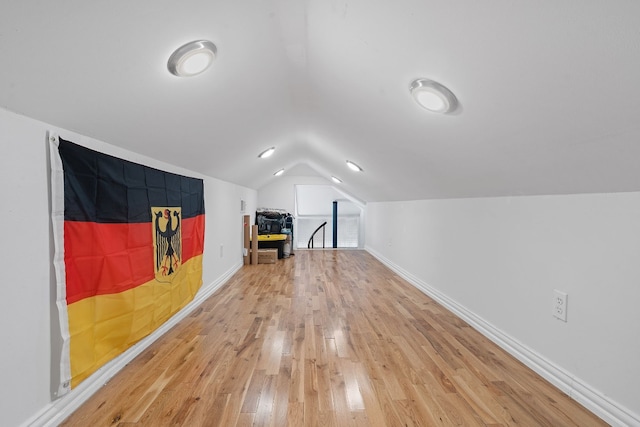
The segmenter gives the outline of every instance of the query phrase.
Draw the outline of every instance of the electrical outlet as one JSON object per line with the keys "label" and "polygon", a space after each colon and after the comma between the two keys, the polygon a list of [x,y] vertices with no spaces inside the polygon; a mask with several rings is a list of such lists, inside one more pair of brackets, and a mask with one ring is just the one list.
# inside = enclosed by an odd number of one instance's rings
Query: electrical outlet
{"label": "electrical outlet", "polygon": [[558,290],[554,290],[553,305],[553,309],[552,314],[557,318],[567,323],[567,312],[568,294],[564,292]]}

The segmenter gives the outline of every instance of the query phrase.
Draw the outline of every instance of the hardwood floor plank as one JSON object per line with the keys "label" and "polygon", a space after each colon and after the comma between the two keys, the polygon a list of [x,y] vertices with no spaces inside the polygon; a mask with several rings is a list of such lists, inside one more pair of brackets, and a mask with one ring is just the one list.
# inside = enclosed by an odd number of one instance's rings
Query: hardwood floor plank
{"label": "hardwood floor plank", "polygon": [[287,425],[287,416],[289,404],[289,388],[291,381],[291,355],[284,355],[281,359],[281,363],[279,372],[277,376],[277,382],[274,403],[274,412],[271,425],[275,427]]}
{"label": "hardwood floor plank", "polygon": [[298,402],[293,402],[289,404],[287,415],[287,425],[292,427],[297,426],[304,426],[304,403]]}
{"label": "hardwood floor plank", "polygon": [[271,420],[274,413],[274,402],[276,394],[277,379],[275,375],[267,375],[263,381],[263,386],[260,392],[259,403],[255,414],[254,421],[254,426],[267,426],[271,425]]}
{"label": "hardwood floor plank", "polygon": [[201,426],[221,427],[230,424],[224,424],[225,420],[229,418],[228,410],[228,406],[231,396],[230,394],[217,394],[210,407],[205,411]]}
{"label": "hardwood floor plank", "polygon": [[241,410],[241,413],[256,413],[258,405],[264,385],[266,374],[265,370],[256,370],[253,374],[246,393]]}
{"label": "hardwood floor plank", "polygon": [[269,265],[245,266],[198,308],[135,359],[64,422],[64,426],[320,426],[324,427],[363,426],[605,426],[600,420],[451,313],[397,276],[364,251],[297,251],[295,256]]}
{"label": "hardwood floor plank", "polygon": [[[251,413],[241,413],[238,418],[238,420],[236,424],[237,427],[250,427],[254,425],[259,425],[254,423],[255,414]],[[261,425],[263,424],[258,424]]]}
{"label": "hardwood floor plank", "polygon": [[340,364],[340,360],[337,356],[337,350],[333,339],[327,339],[329,360],[328,364],[330,375],[330,381],[333,409],[335,413],[336,423],[339,426],[345,426],[352,425],[353,421],[347,398],[346,389],[346,385]]}
{"label": "hardwood floor plank", "polygon": [[305,359],[304,367],[305,371],[304,376],[305,379],[304,384],[304,426],[318,426],[319,405],[317,372],[314,360]]}
{"label": "hardwood floor plank", "polygon": [[341,359],[339,363],[340,367],[340,372],[342,373],[345,389],[345,394],[350,411],[362,411],[365,409],[363,397],[361,393],[361,389],[356,376],[355,363],[347,359]]}

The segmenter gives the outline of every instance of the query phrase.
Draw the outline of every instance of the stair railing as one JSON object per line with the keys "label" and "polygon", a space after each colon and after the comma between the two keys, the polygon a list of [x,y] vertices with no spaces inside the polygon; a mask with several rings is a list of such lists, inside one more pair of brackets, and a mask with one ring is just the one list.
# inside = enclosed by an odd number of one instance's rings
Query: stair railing
{"label": "stair railing", "polygon": [[314,247],[314,237],[317,232],[321,229],[322,229],[322,247],[325,248],[325,227],[328,223],[325,221],[313,232],[308,242],[308,249],[313,249]]}

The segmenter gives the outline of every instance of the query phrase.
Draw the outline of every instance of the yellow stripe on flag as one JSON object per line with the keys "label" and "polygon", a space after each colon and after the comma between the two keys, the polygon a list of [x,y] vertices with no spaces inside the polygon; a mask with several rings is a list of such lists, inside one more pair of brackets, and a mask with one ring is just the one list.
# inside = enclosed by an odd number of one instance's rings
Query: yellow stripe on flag
{"label": "yellow stripe on flag", "polygon": [[161,283],[155,279],[136,287],[120,293],[95,296],[78,301],[68,306],[69,331],[70,335],[70,358],[72,382],[73,388],[107,362],[119,355],[138,341],[152,332],[187,304],[194,298],[202,283],[202,254],[191,258],[180,267],[171,283]]}

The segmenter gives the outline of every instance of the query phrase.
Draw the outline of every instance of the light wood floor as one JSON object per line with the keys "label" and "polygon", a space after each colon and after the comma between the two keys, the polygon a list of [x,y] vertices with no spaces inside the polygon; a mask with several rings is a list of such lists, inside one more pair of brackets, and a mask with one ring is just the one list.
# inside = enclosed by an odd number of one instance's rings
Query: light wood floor
{"label": "light wood floor", "polygon": [[450,426],[594,426],[607,425],[446,310],[395,275],[364,251],[297,251],[295,256],[272,265],[246,266],[192,314],[134,360],[64,423],[69,426],[237,426]]}

